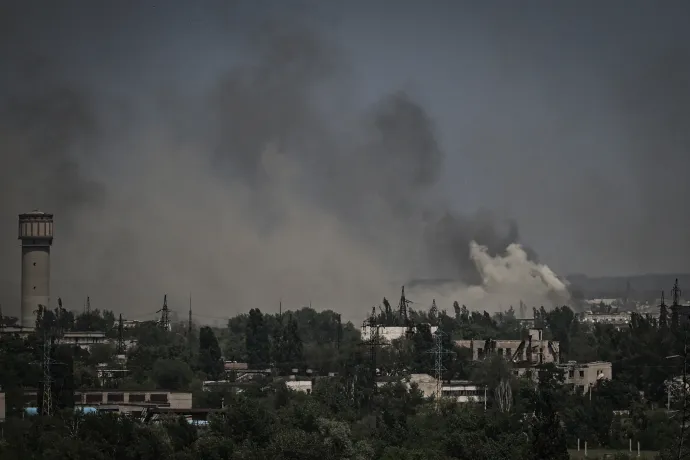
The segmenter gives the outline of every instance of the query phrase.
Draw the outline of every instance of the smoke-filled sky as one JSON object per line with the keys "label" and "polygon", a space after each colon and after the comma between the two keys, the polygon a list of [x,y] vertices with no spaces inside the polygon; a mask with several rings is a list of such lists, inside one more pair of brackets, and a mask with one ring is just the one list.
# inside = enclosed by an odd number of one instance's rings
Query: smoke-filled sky
{"label": "smoke-filled sky", "polygon": [[625,274],[690,270],[689,197],[690,133],[690,4],[683,1],[547,2],[373,1],[367,2],[187,1],[4,1],[0,1],[0,298],[5,313],[18,313],[20,252],[16,234],[16,214],[36,208],[56,214],[52,295],[79,309],[88,294],[94,306],[134,316],[157,310],[165,292],[173,309],[184,311],[191,291],[197,314],[221,318],[256,307],[275,311],[280,298],[288,309],[310,303],[358,318],[385,295],[391,297],[410,279],[437,278],[481,284],[483,270],[471,256],[471,241],[487,246],[489,256],[512,257],[506,250],[514,241],[524,244],[531,259],[548,264],[556,273]]}

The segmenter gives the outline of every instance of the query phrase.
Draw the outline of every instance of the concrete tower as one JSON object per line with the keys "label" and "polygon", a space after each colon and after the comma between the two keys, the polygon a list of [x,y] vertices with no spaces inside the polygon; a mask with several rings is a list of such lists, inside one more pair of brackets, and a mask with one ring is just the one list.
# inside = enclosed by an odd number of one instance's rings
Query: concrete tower
{"label": "concrete tower", "polygon": [[50,251],[53,239],[53,215],[37,211],[19,215],[19,227],[18,236],[22,244],[21,308],[21,326],[25,328],[34,328],[36,316],[39,304],[49,308],[50,290]]}

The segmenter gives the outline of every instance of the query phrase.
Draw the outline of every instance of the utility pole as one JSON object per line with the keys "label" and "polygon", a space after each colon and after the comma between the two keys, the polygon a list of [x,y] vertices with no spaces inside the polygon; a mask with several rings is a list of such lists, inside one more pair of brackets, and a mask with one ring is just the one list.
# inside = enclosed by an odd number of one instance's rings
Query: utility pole
{"label": "utility pole", "polygon": [[342,328],[341,315],[337,313],[337,330],[336,343],[336,347],[339,351],[341,342],[342,336]]}
{"label": "utility pole", "polygon": [[123,334],[124,329],[123,324],[122,314],[119,315],[118,328],[118,333],[117,354],[121,355],[125,353],[124,339]]}
{"label": "utility pole", "polygon": [[[686,419],[687,407],[687,361],[688,357],[687,340],[687,327],[684,333],[683,367],[682,385],[683,396],[682,411],[680,429],[680,433],[677,460],[681,460],[683,456],[683,451]],[[677,290],[677,279],[674,288],[674,292]],[[676,299],[675,292],[674,294],[674,304]]]}
{"label": "utility pole", "polygon": [[191,339],[192,327],[192,297],[190,292],[189,301],[189,309],[188,328],[188,337],[190,337]]}

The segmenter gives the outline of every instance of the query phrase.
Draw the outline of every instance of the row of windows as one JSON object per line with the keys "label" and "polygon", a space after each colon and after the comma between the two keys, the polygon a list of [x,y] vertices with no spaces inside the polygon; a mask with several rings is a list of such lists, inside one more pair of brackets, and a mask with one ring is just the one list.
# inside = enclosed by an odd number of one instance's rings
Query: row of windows
{"label": "row of windows", "polygon": [[443,396],[453,397],[464,396],[476,397],[480,396],[484,396],[484,390],[468,390],[462,389],[464,390],[443,390],[442,393]]}
{"label": "row of windows", "polygon": [[[125,402],[125,393],[106,393],[106,401],[109,403],[121,403]],[[149,396],[149,402],[156,403],[168,403],[168,393],[151,393]],[[87,393],[85,396],[85,403],[99,403],[103,402],[103,393]],[[130,393],[128,399],[128,403],[141,403],[146,402],[146,395],[141,393]],[[75,394],[75,402],[82,402],[82,394]]]}
{"label": "row of windows", "polygon": [[[505,351],[505,355],[510,357],[511,355],[512,357],[512,348],[506,348]],[[499,356],[503,356],[504,354],[504,349],[502,348],[496,348],[497,352]],[[484,353],[484,349],[482,348],[478,348],[477,350],[479,358],[480,357],[482,357]]]}

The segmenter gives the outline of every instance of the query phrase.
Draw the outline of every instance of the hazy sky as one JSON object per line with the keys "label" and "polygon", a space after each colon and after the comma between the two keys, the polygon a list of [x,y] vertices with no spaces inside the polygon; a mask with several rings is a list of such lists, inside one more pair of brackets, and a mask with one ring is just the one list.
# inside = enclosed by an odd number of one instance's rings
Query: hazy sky
{"label": "hazy sky", "polygon": [[[10,313],[17,309],[20,253],[16,233],[16,214],[36,208],[56,213],[52,294],[79,308],[86,294],[99,306],[130,314],[155,311],[165,291],[180,306],[191,290],[199,313],[221,317],[254,307],[273,310],[282,296],[290,308],[310,302],[359,314],[412,278],[466,277],[469,239],[482,239],[498,253],[507,240],[520,240],[558,273],[621,274],[690,271],[689,195],[690,135],[690,3],[682,1],[522,1],[445,1],[293,2],[241,1],[0,2],[0,301]],[[460,237],[434,237],[435,222],[448,212]]]}

